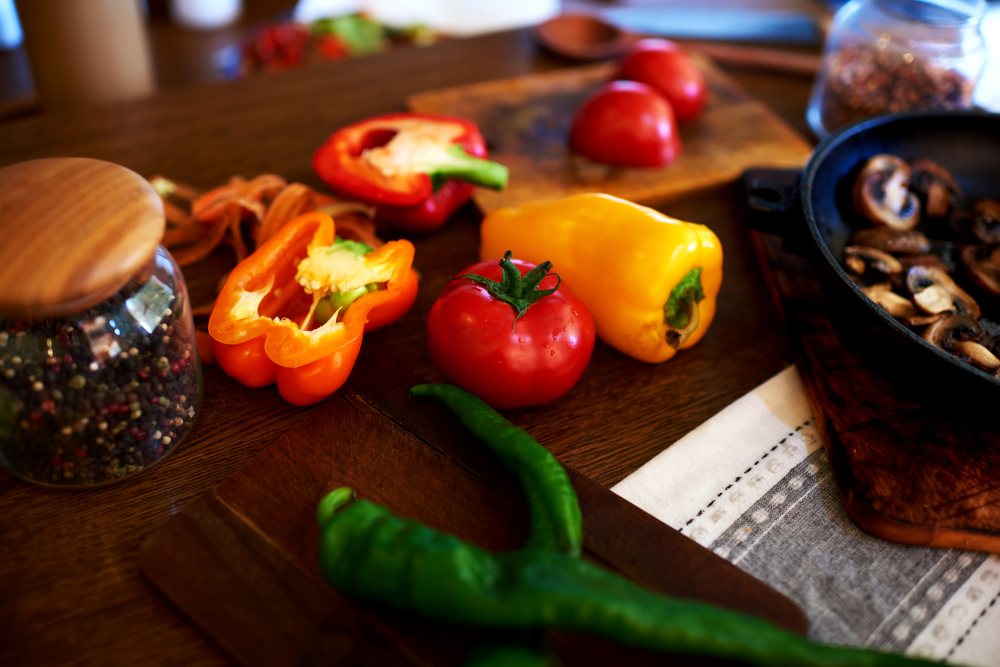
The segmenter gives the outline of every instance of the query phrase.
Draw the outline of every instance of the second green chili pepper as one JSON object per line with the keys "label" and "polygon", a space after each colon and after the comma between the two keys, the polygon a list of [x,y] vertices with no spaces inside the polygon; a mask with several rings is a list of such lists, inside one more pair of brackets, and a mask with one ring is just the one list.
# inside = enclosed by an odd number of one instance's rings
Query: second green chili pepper
{"label": "second green chili pepper", "polygon": [[519,480],[529,505],[530,519],[530,533],[526,547],[548,550],[576,557],[580,554],[582,542],[582,519],[576,494],[565,470],[552,454],[525,431],[513,425],[496,411],[468,392],[453,385],[439,383],[419,385],[412,388],[411,395],[433,397],[443,402],[459,419],[463,426],[490,448]]}

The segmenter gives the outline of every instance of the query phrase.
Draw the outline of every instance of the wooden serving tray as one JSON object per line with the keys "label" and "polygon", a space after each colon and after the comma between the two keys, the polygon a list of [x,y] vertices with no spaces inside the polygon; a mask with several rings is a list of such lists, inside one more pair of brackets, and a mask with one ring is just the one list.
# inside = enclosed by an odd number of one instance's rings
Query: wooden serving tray
{"label": "wooden serving tray", "polygon": [[747,167],[802,167],[812,148],[764,104],[752,98],[705,57],[693,54],[705,75],[709,93],[704,111],[697,119],[680,125],[682,157],[666,168],[621,168],[597,163],[570,153],[566,143],[573,114],[588,93],[612,76],[615,65],[606,63],[419,93],[408,98],[408,106],[415,111],[462,116],[476,122],[487,141],[491,158],[510,168],[509,186],[499,192],[478,188],[474,199],[484,212],[537,200],[555,199],[575,193],[600,191],[645,205],[658,206],[736,181]]}
{"label": "wooden serving tray", "polygon": [[807,259],[782,251],[782,240],[752,231],[779,309],[783,311],[792,340],[798,347],[798,365],[846,510],[854,522],[868,533],[892,541],[916,545],[969,549],[1000,553],[1000,430],[996,423],[997,409],[979,415],[931,400],[875,350],[843,335],[832,322],[817,272]]}
{"label": "wooden serving tray", "polygon": [[[335,395],[244,467],[168,523],[141,547],[140,568],[149,580],[243,665],[382,664],[458,665],[468,649],[483,637],[478,631],[438,623],[345,598],[324,583],[317,567],[318,531],[314,508],[326,491],[348,484],[361,497],[387,505],[393,510],[496,551],[520,547],[527,534],[527,511],[516,480],[462,427],[451,413],[431,399],[387,399],[399,379],[386,366],[350,391]],[[584,516],[585,557],[617,570],[652,589],[675,596],[698,599],[763,617],[797,632],[804,632],[808,621],[791,601],[586,477],[569,470]],[[626,658],[639,664],[662,664],[665,655],[630,649],[594,639],[553,632],[553,646],[565,664],[585,665]],[[675,664],[729,664],[679,656]],[[402,382],[420,383],[421,377],[402,377]]]}

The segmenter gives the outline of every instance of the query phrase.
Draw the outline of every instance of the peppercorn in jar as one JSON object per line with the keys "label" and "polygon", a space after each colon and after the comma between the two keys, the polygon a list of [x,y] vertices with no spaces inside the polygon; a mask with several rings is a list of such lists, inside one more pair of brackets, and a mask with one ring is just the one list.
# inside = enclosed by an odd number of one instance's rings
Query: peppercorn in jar
{"label": "peppercorn in jar", "polygon": [[38,160],[0,169],[0,224],[8,249],[0,249],[0,464],[17,477],[41,485],[63,487],[101,486],[149,469],[177,448],[192,427],[202,400],[201,370],[187,290],[180,269],[159,242],[164,227],[162,203],[145,180],[126,169],[101,161],[77,158]]}

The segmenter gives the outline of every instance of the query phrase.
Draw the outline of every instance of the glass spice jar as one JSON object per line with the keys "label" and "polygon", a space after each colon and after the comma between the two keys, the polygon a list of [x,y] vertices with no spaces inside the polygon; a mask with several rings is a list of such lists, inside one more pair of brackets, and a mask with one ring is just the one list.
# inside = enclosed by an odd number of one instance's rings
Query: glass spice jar
{"label": "glass spice jar", "polygon": [[861,118],[919,109],[967,109],[973,107],[973,93],[986,62],[985,44],[980,29],[986,6],[985,0],[851,0],[836,13],[829,29],[820,71],[815,81],[807,113],[808,124],[820,139],[838,127]]}
{"label": "glass spice jar", "polygon": [[203,387],[193,320],[183,275],[171,256],[159,243],[164,227],[162,202],[146,181],[125,168],[99,161],[75,158],[31,161],[0,170],[0,229],[9,250],[0,249],[0,464],[19,479],[53,487],[97,487],[125,479],[150,468],[177,449],[191,429],[201,405]]}

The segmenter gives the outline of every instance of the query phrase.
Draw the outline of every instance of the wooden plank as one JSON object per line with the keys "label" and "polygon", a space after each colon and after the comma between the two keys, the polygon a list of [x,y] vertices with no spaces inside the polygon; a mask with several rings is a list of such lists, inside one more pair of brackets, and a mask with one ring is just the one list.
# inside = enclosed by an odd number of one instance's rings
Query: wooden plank
{"label": "wooden plank", "polygon": [[[243,664],[275,665],[327,665],[350,661],[355,664],[387,665],[409,664],[373,627],[361,621],[362,613],[347,600],[327,588],[321,579],[294,566],[271,542],[209,492],[147,541],[139,555],[142,572],[230,654]],[[175,585],[182,572],[185,585]]]}
{"label": "wooden plank", "polygon": [[754,234],[791,334],[799,348],[798,364],[848,515],[865,531],[888,540],[915,545],[970,549],[1000,553],[1000,432],[996,428],[993,415],[976,415],[928,400],[891,360],[881,356],[874,346],[865,347],[835,325],[816,272],[807,259],[783,252],[777,238]]}
{"label": "wooden plank", "polygon": [[484,212],[531,201],[553,199],[581,192],[603,192],[646,205],[660,205],[701,193],[736,180],[747,167],[802,167],[812,148],[761,102],[755,101],[706,58],[694,55],[705,74],[709,92],[706,106],[698,119],[680,125],[682,157],[666,168],[617,168],[587,160],[569,151],[567,139],[572,116],[590,91],[613,75],[614,65],[607,63],[424,92],[409,96],[408,105],[415,111],[459,115],[477,123],[488,143],[491,158],[509,167],[511,175],[508,187],[499,192],[478,188],[474,199]]}
{"label": "wooden plank", "polygon": [[[527,535],[527,511],[514,478],[497,473],[498,466],[444,408],[433,402],[415,401],[391,420],[358,394],[339,394],[316,409],[299,425],[144,543],[139,565],[151,582],[244,665],[313,664],[315,660],[353,664],[374,657],[424,664],[457,664],[468,649],[484,637],[482,631],[445,625],[346,599],[321,582],[317,562],[316,504],[325,491],[348,484],[361,497],[388,505],[395,513],[421,521],[495,551],[519,547]],[[570,471],[586,520],[586,558],[625,572],[655,590],[712,602],[758,615],[800,632],[806,628],[803,613],[790,601],[585,477]],[[555,642],[568,664],[586,664],[597,655],[611,660],[622,647],[590,639],[585,656],[570,635],[560,633]],[[635,660],[664,659],[649,652],[635,651]],[[408,427],[434,435],[429,444],[409,431]],[[677,664],[704,664],[695,658]]]}

